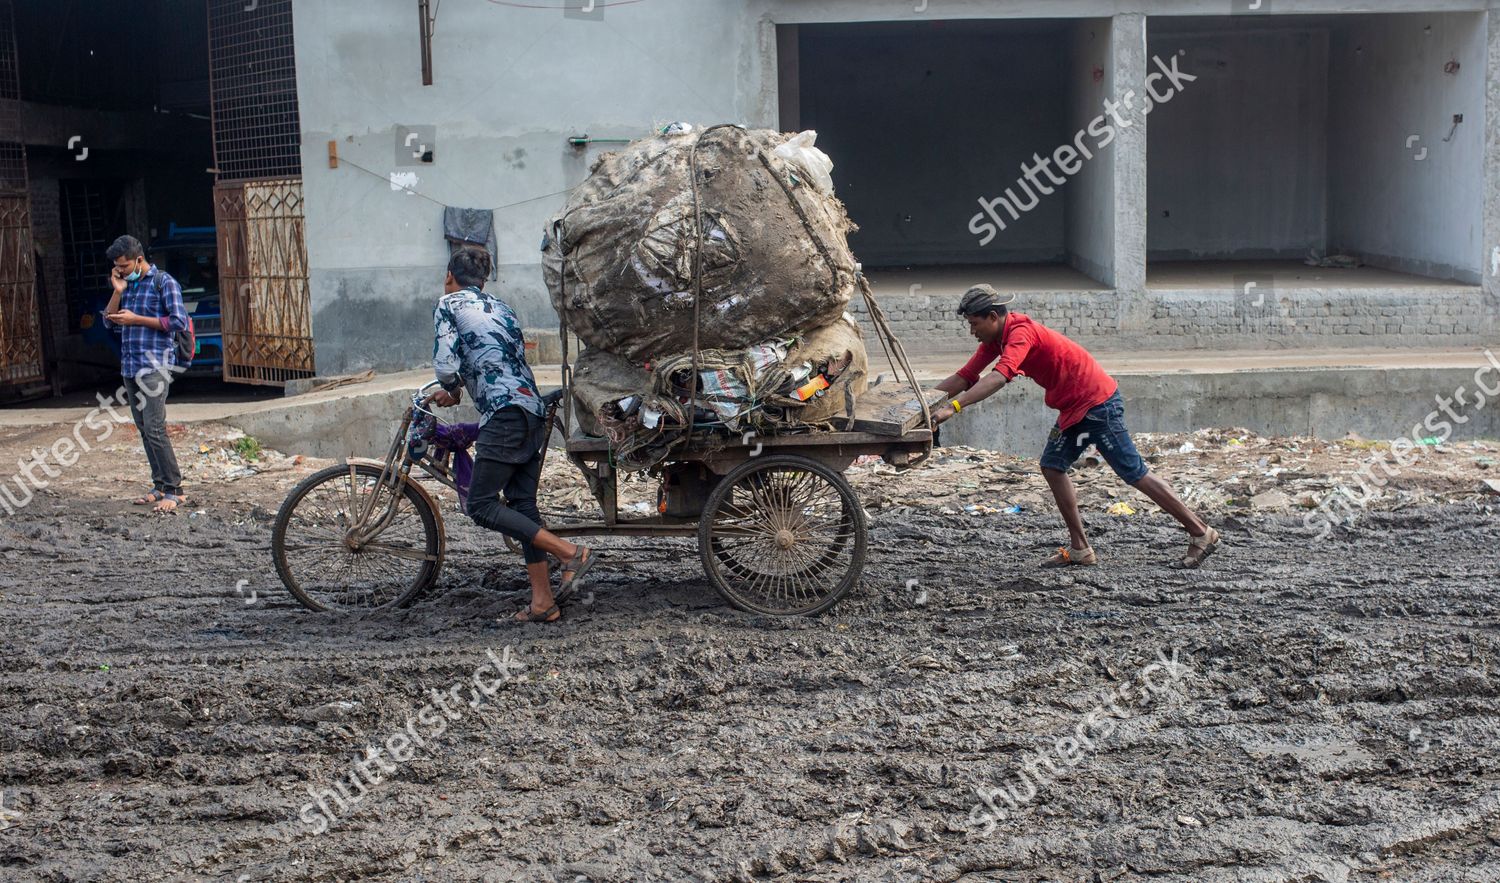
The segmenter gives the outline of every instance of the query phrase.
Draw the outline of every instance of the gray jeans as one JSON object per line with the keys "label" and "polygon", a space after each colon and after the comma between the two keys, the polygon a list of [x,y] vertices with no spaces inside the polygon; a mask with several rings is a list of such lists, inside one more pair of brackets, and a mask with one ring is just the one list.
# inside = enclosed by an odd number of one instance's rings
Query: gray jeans
{"label": "gray jeans", "polygon": [[166,403],[171,380],[160,373],[149,373],[139,379],[124,377],[124,387],[128,394],[130,407],[135,424],[139,431],[151,471],[154,489],[164,494],[180,495],[182,478],[166,429]]}

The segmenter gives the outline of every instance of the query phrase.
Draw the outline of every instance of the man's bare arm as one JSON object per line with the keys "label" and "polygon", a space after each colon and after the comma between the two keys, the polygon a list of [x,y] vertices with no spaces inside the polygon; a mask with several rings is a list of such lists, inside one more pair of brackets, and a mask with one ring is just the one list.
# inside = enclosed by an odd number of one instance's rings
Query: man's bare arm
{"label": "man's bare arm", "polygon": [[980,402],[992,395],[1008,383],[1008,379],[998,371],[994,371],[982,378],[975,384],[967,390],[954,397],[963,408]]}
{"label": "man's bare arm", "polygon": [[960,375],[955,373],[936,385],[936,389],[940,390],[950,395],[955,395],[969,389],[970,385],[966,379]]}
{"label": "man's bare arm", "polygon": [[[1009,382],[1003,374],[996,370],[983,377],[971,387],[958,391],[952,401],[956,401],[960,409],[980,402],[992,395]],[[951,402],[938,408],[932,412],[934,424],[939,425],[952,417],[957,412]],[[944,392],[953,392],[945,388]]]}

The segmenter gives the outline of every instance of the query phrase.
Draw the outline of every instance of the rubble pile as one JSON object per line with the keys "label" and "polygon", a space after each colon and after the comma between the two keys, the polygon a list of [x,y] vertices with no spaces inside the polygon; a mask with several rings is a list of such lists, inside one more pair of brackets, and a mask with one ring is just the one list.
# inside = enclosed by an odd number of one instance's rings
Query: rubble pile
{"label": "rubble pile", "polygon": [[[1410,466],[1387,470],[1377,464],[1390,461],[1390,444],[1352,437],[1331,441],[1303,437],[1266,438],[1243,429],[1210,428],[1182,434],[1135,433],[1134,440],[1153,471],[1168,481],[1189,505],[1208,514],[1284,514],[1302,518],[1319,510],[1338,516],[1335,521],[1349,522],[1350,512],[1398,510],[1416,506],[1471,503],[1481,505],[1500,503],[1500,496],[1489,483],[1500,478],[1500,446],[1488,441],[1429,443],[1409,456]],[[1020,456],[952,446],[941,448],[922,467],[897,475],[895,469],[877,461],[858,461],[849,471],[870,510],[895,514],[936,509],[940,514],[1001,517],[1039,508],[1052,510],[1053,502],[1033,456]],[[1085,516],[1170,518],[1141,494],[1123,484],[1091,448],[1072,472]]]}
{"label": "rubble pile", "polygon": [[[1153,471],[1169,482],[1190,505],[1216,519],[1238,514],[1303,517],[1347,491],[1354,495],[1359,512],[1393,511],[1431,505],[1500,506],[1500,443],[1476,441],[1426,445],[1409,465],[1368,494],[1362,493],[1360,479],[1371,463],[1389,454],[1389,444],[1354,438],[1335,440],[1263,437],[1242,429],[1205,429],[1183,434],[1136,433],[1134,438]],[[876,457],[863,457],[846,472],[872,516],[923,513],[996,520],[997,525],[1024,513],[1056,511],[1034,455],[1023,456],[959,446],[945,446],[917,468],[899,471]],[[1092,451],[1072,471],[1085,518],[1171,519],[1142,495],[1124,484]],[[597,507],[582,477],[561,458],[548,458],[543,508],[556,516],[592,518]],[[655,483],[641,480],[620,483],[620,506],[643,512],[655,501]]]}

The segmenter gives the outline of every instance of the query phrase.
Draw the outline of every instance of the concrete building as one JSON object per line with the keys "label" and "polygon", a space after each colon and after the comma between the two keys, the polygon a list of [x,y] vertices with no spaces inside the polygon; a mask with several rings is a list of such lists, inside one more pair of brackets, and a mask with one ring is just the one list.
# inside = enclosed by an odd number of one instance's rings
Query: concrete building
{"label": "concrete building", "polygon": [[[212,101],[213,177],[195,183],[219,230],[227,379],[262,383],[362,369],[402,370],[430,358],[430,316],[449,248],[442,231],[444,207],[493,209],[500,291],[533,328],[555,328],[538,261],[542,226],[602,151],[678,120],[817,130],[839,193],[861,230],[850,239],[896,329],[911,348],[961,348],[965,341],[950,312],[957,293],[975,280],[1022,292],[1019,308],[1101,350],[1463,348],[1494,340],[1500,301],[1500,24],[1498,0],[563,0],[550,3],[329,0],[207,0],[209,28],[201,39]],[[164,29],[175,14],[200,15],[193,0],[148,3]],[[19,94],[28,93],[25,36]]]}
{"label": "concrete building", "polygon": [[[632,4],[561,0],[553,10],[456,3],[441,9],[432,38],[432,85],[423,85],[419,23],[405,5],[326,0],[294,6],[313,323],[320,371],[408,367],[425,357],[428,310],[446,253],[441,206],[495,207],[501,289],[532,326],[553,325],[536,256],[541,227],[600,151],[676,120],[815,130],[835,164],[835,186],[861,230],[850,240],[902,336],[918,345],[951,343],[958,332],[950,313],[954,293],[979,278],[1023,291],[1022,308],[1099,348],[1462,347],[1493,339],[1500,293],[1500,140],[1493,134],[1500,73],[1498,3],[1469,0],[1347,3],[1340,0],[1045,0],[654,0]],[[1308,267],[1307,256],[1357,259],[1359,268]],[[1049,176],[1023,172],[1037,157],[1056,157]],[[406,143],[415,131],[432,161],[413,158]],[[329,168],[329,141],[337,145],[339,168]],[[1056,155],[1067,144],[1093,157]],[[1110,117],[1106,102],[1132,102]]]}

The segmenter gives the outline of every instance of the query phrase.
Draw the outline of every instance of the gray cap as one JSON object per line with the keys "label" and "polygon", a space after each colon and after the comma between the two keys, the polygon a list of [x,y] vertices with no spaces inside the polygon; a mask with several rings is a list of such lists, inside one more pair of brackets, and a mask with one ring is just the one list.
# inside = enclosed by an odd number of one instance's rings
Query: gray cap
{"label": "gray cap", "polygon": [[1011,292],[1001,293],[988,284],[978,284],[968,289],[963,296],[957,308],[957,313],[962,316],[981,315],[995,310],[1003,311],[1015,298],[1015,294]]}

